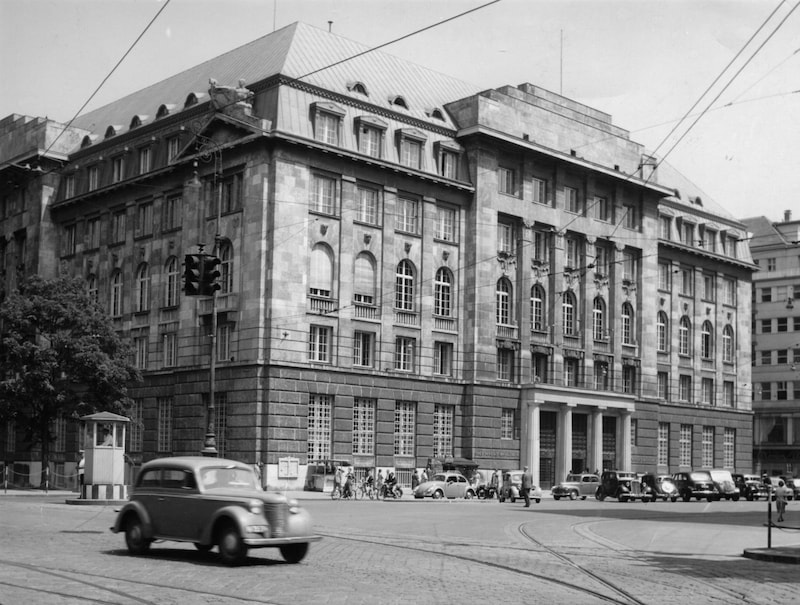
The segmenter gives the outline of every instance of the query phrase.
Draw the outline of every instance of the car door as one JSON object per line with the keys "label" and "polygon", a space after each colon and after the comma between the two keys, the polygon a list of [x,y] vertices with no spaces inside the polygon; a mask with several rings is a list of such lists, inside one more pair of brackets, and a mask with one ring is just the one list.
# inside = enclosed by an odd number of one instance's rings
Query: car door
{"label": "car door", "polygon": [[199,537],[199,528],[203,528],[203,521],[197,517],[203,514],[198,501],[198,489],[193,475],[190,471],[182,469],[165,469],[162,478],[162,535],[169,536],[177,539],[196,541]]}
{"label": "car door", "polygon": [[465,479],[463,485],[459,487],[459,477],[454,474],[449,474],[446,476],[445,491],[445,496],[448,498],[454,498],[459,497],[459,490],[464,488],[466,484]]}

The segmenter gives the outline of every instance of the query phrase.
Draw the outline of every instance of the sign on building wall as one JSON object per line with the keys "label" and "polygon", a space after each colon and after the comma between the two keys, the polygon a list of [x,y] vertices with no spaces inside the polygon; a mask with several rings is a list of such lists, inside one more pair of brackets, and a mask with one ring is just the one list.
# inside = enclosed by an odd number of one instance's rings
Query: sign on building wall
{"label": "sign on building wall", "polygon": [[299,474],[299,459],[292,457],[286,457],[282,458],[279,458],[278,465],[278,475],[279,479],[286,479],[297,478]]}

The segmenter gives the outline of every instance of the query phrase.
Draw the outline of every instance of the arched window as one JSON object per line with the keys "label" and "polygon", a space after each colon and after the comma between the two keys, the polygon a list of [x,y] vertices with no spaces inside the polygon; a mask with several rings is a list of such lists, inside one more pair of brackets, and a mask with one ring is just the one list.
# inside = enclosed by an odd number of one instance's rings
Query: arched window
{"label": "arched window", "polygon": [[701,329],[701,357],[704,359],[709,359],[713,358],[714,352],[713,324],[707,320],[703,322]]}
{"label": "arched window", "polygon": [[531,289],[531,329],[535,331],[546,331],[546,317],[545,313],[546,305],[546,294],[544,289],[540,284],[536,284]]}
{"label": "arched window", "polygon": [[316,296],[330,298],[332,294],[333,278],[333,262],[332,257],[327,247],[322,245],[318,245],[311,251],[310,266],[310,273],[309,292],[312,296]]}
{"label": "arched window", "polygon": [[407,260],[403,260],[398,265],[396,271],[395,296],[395,307],[400,310],[407,311],[414,311],[414,269],[412,263]]}
{"label": "arched window", "polygon": [[691,322],[687,316],[683,316],[680,320],[678,333],[679,339],[679,354],[688,356],[691,355]]}
{"label": "arched window", "polygon": [[668,338],[669,330],[669,322],[667,314],[663,311],[659,311],[657,315],[657,321],[656,325],[657,331],[657,350],[661,352],[667,352],[669,340]]}
{"label": "arched window", "polygon": [[634,337],[634,311],[632,305],[626,302],[622,306],[621,312],[622,332],[622,340],[623,344],[628,344],[630,345],[635,344]]}
{"label": "arched window", "polygon": [[733,363],[734,347],[734,332],[732,326],[726,325],[723,330],[722,339],[722,354],[723,362],[729,363]]}
{"label": "arched window", "polygon": [[97,278],[95,274],[89,274],[87,277],[87,292],[89,297],[93,302],[97,303],[99,300],[99,295],[98,291]]}
{"label": "arched window", "polygon": [[150,300],[150,279],[149,268],[146,263],[142,263],[139,267],[136,273],[135,283],[134,306],[136,312],[148,311]]}
{"label": "arched window", "polygon": [[500,325],[512,325],[513,310],[512,287],[508,279],[502,278],[497,282],[496,291],[496,323]]}
{"label": "arched window", "polygon": [[164,303],[166,307],[173,307],[179,305],[180,271],[178,260],[174,255],[167,260],[165,267],[166,283]]}
{"label": "arched window", "polygon": [[574,293],[567,291],[562,294],[562,313],[563,333],[567,335],[574,335],[576,332],[576,301]]}
{"label": "arched window", "polygon": [[220,265],[220,283],[221,287],[220,294],[226,294],[233,291],[234,262],[233,257],[233,248],[229,240],[221,243],[219,251]]}
{"label": "arched window", "polygon": [[110,307],[110,313],[112,317],[118,317],[122,315],[123,311],[123,289],[124,285],[122,272],[119,270],[115,270],[111,278]]}
{"label": "arched window", "polygon": [[375,305],[375,265],[371,256],[365,253],[361,253],[356,257],[354,267],[354,302],[366,305]]}
{"label": "arched window", "polygon": [[593,304],[592,321],[593,339],[597,341],[605,340],[606,336],[606,305],[604,299],[599,296],[594,299]]}
{"label": "arched window", "polygon": [[435,278],[434,291],[434,314],[443,317],[451,317],[452,313],[452,275],[447,268],[442,267],[437,270]]}

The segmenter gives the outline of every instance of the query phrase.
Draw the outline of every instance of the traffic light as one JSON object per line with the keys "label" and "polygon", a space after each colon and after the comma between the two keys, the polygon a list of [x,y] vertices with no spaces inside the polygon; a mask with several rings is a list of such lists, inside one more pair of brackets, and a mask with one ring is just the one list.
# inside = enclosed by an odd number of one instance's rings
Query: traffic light
{"label": "traffic light", "polygon": [[218,281],[222,273],[216,268],[221,264],[221,260],[217,257],[208,255],[204,259],[202,266],[202,273],[200,289],[201,294],[210,296],[222,288]]}
{"label": "traffic light", "polygon": [[194,296],[201,295],[201,282],[203,270],[203,255],[185,255],[184,270],[184,291],[187,296]]}

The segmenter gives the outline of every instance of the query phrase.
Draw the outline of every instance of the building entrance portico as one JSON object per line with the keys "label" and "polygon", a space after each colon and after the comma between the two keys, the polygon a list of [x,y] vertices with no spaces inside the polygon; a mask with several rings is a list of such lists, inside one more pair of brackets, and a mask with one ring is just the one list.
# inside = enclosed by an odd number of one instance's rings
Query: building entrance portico
{"label": "building entrance portico", "polygon": [[549,488],[563,480],[569,472],[600,471],[609,468],[631,470],[631,415],[634,409],[633,400],[599,399],[596,391],[581,397],[556,391],[549,392],[537,387],[523,392],[523,411],[521,461],[524,466],[529,466],[533,475],[534,484]]}

